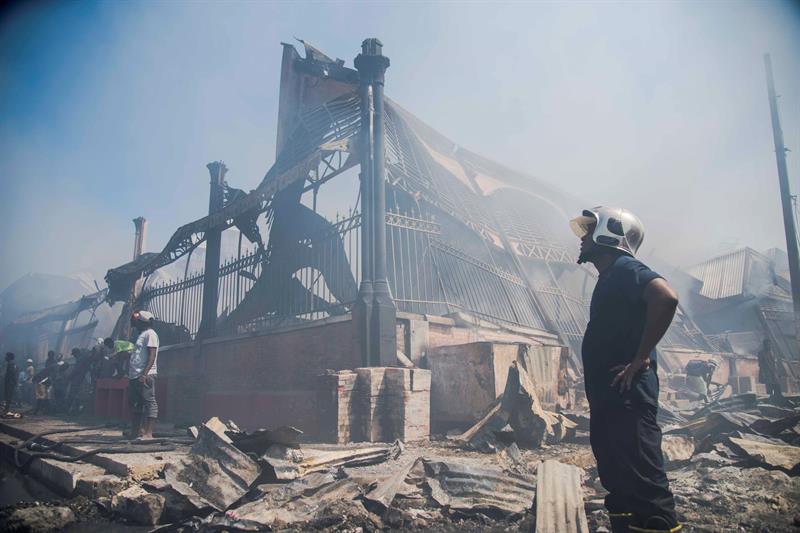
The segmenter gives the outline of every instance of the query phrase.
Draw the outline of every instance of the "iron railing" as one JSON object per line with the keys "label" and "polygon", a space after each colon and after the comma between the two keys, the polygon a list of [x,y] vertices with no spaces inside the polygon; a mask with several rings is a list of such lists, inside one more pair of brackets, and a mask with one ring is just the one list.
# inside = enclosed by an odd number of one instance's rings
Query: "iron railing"
{"label": "iron railing", "polygon": [[[464,251],[444,238],[439,224],[433,219],[390,211],[387,215],[387,276],[398,310],[420,314],[442,315],[462,311],[491,321],[546,330],[546,326],[536,306],[537,299],[562,336],[578,354],[587,316],[584,303],[555,287],[537,287],[532,297],[523,278],[497,264],[490,264]],[[349,312],[360,282],[360,238],[361,216],[354,211],[337,217],[327,229],[290,246],[255,249],[223,262],[219,272],[218,332],[226,334],[266,330],[293,322],[312,320]],[[204,274],[200,272],[172,282],[149,286],[142,294],[141,303],[164,321],[184,326],[193,337],[200,326]]]}

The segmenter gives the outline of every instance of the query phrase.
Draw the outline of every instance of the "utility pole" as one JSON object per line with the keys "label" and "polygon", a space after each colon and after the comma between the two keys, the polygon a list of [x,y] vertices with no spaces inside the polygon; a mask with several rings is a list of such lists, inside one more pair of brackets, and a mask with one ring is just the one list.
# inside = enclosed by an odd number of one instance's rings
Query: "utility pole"
{"label": "utility pole", "polygon": [[[206,251],[204,273],[201,322],[198,333],[198,337],[203,338],[213,337],[216,332],[218,298],[219,268],[221,249],[221,229],[212,229],[206,233]],[[209,215],[221,210],[224,205],[224,179],[228,169],[221,160],[207,164],[210,175]]]}
{"label": "utility pole", "polygon": [[800,344],[800,257],[798,253],[798,247],[796,231],[792,209],[792,204],[786,159],[786,149],[784,145],[783,136],[779,116],[770,55],[765,53],[764,57],[775,149],[786,240],[793,302],[795,329],[795,338]]}
{"label": "utility pole", "polygon": [[[362,193],[362,230],[366,235],[362,242],[368,242],[371,246],[361,254],[366,266],[362,263],[362,272],[372,275],[362,277],[356,315],[362,320],[362,342],[366,341],[366,347],[362,344],[362,351],[366,363],[372,366],[393,366],[396,362],[397,351],[396,342],[396,309],[386,275],[386,231],[384,113],[384,75],[390,63],[389,58],[382,54],[382,43],[376,37],[362,41],[362,52],[355,59],[354,64],[359,73],[362,111],[362,159],[361,163]],[[372,289],[371,306],[365,303]]]}

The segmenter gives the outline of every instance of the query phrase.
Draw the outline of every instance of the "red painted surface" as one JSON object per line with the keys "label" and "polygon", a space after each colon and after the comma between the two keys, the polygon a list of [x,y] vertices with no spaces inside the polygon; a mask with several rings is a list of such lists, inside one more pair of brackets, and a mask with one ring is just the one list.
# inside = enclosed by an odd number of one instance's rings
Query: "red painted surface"
{"label": "red painted surface", "polygon": [[203,404],[203,420],[214,416],[235,421],[238,426],[251,431],[260,428],[273,428],[285,425],[297,427],[310,434],[316,434],[319,423],[316,404],[317,391],[302,390],[293,392],[206,393]]}
{"label": "red painted surface", "polygon": [[[124,378],[104,378],[97,380],[95,398],[95,415],[104,418],[122,419],[129,420],[131,415],[128,401],[128,392],[129,380]],[[159,420],[167,419],[167,402],[168,380],[159,376],[156,380],[156,399],[159,409]]]}
{"label": "red painted surface", "polygon": [[248,336],[168,347],[159,352],[159,375],[169,377],[169,388],[166,403],[170,421],[195,424],[214,416],[230,419],[246,429],[292,425],[312,436],[318,434],[319,424],[315,406],[318,384],[317,378],[328,369],[336,370],[351,369],[361,366],[360,353],[356,345],[352,322],[348,320],[266,335]]}

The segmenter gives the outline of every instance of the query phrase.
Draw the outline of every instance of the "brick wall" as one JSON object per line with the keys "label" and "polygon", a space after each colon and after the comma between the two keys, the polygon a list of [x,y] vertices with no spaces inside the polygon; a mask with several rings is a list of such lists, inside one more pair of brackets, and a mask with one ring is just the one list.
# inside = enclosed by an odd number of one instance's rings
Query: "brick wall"
{"label": "brick wall", "polygon": [[353,369],[361,364],[351,320],[336,318],[306,327],[268,334],[219,339],[166,347],[159,354],[159,374],[169,382],[167,402],[170,422],[196,423],[213,415],[231,419],[244,428],[272,427],[285,424],[296,426],[312,438],[319,433],[319,417],[317,411],[318,377],[327,370]]}

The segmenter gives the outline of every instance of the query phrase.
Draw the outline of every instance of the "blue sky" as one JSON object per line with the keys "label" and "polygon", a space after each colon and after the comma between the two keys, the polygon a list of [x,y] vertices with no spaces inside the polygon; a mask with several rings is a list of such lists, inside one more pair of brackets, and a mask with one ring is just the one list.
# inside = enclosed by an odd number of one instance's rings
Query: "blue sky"
{"label": "blue sky", "polygon": [[0,26],[0,207],[6,223],[0,225],[0,288],[27,272],[68,273],[87,270],[100,281],[107,269],[130,260],[134,216],[150,219],[149,251],[159,250],[177,226],[203,215],[207,207],[208,161],[225,159],[230,184],[249,190],[259,182],[273,161],[281,42],[301,37],[351,65],[364,37],[379,36],[392,63],[387,75],[387,94],[463,146],[566,189],[590,204],[620,204],[638,212],[648,228],[644,254],[655,254],[675,264],[686,265],[733,246],[784,247],[762,54],[771,51],[776,75],[793,187],[800,183],[800,11],[789,2],[514,3],[269,2],[40,2],[5,10]]}

